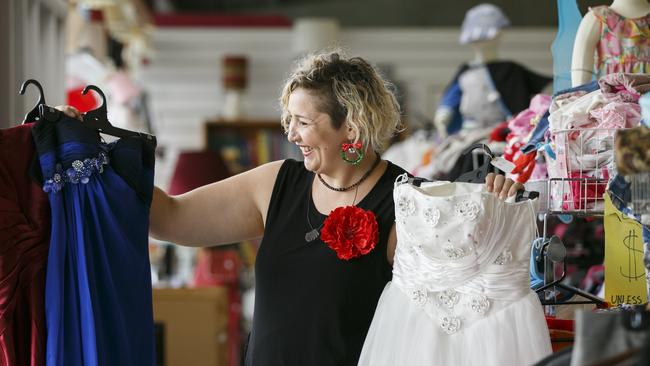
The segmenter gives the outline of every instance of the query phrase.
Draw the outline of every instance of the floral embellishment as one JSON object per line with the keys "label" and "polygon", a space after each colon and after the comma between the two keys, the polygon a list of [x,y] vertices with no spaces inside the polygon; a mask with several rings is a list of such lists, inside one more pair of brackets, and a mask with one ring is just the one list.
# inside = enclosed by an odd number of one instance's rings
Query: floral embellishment
{"label": "floral embellishment", "polygon": [[446,245],[443,249],[444,254],[450,259],[457,259],[461,258],[465,256],[465,252],[462,248],[458,248],[451,245]]}
{"label": "floral embellishment", "polygon": [[480,211],[480,207],[478,203],[469,200],[465,200],[455,205],[455,211],[454,209],[456,215],[471,221],[475,220],[477,218]]}
{"label": "floral embellishment", "polygon": [[499,255],[495,260],[493,263],[499,265],[503,265],[512,261],[513,257],[512,253],[510,250],[506,250],[500,254]]}
{"label": "floral embellishment", "polygon": [[[62,175],[59,173],[55,173],[50,179],[46,180],[44,184],[43,189],[45,192],[52,192],[50,191],[56,192],[60,191],[63,187],[65,183],[63,180]],[[59,164],[57,164],[56,169],[58,171],[62,171]]]}
{"label": "floral embellishment", "polygon": [[397,201],[397,212],[401,218],[411,215],[415,212],[415,205],[414,201],[410,198],[406,196],[400,196]]}
{"label": "floral embellishment", "polygon": [[424,219],[426,223],[433,227],[437,226],[438,223],[440,218],[440,211],[436,208],[427,208],[423,213]]}
{"label": "floral embellishment", "polygon": [[378,239],[378,225],[374,213],[369,210],[367,211],[355,206],[346,206],[334,209],[323,223],[323,227],[321,231],[321,240],[326,243],[329,247],[335,251],[339,259],[347,260],[359,257],[368,253],[374,249]]}
{"label": "floral embellishment", "polygon": [[104,167],[105,165],[109,164],[109,159],[106,153],[100,152],[97,158],[87,158],[83,160],[76,160],[71,163],[71,167],[64,169],[60,163],[55,166],[55,172],[51,178],[45,180],[43,187],[43,190],[48,193],[52,192],[56,193],[62,189],[66,183],[79,184],[77,183],[87,184],[89,181],[91,176],[96,173],[99,174],[103,173]]}
{"label": "floral embellishment", "polygon": [[428,294],[426,290],[422,289],[416,289],[411,291],[411,300],[417,305],[421,307],[423,307],[427,304],[428,300]]}
{"label": "floral embellishment", "polygon": [[461,323],[460,319],[456,317],[448,316],[444,316],[441,320],[441,321],[440,325],[443,331],[448,334],[452,334],[455,333],[459,328],[460,330]]}
{"label": "floral embellishment", "polygon": [[452,289],[448,289],[439,293],[437,297],[439,302],[446,307],[450,309],[452,309],[458,303],[459,299],[459,293]]}
{"label": "floral embellishment", "polygon": [[488,310],[490,306],[490,302],[486,296],[480,295],[482,296],[474,296],[471,301],[470,306],[472,310],[479,314],[484,315]]}

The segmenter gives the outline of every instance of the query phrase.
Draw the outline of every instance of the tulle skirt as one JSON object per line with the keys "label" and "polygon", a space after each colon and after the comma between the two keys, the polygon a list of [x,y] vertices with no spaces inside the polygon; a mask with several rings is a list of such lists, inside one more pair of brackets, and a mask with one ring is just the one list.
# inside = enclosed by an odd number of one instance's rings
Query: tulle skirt
{"label": "tulle skirt", "polygon": [[497,309],[491,309],[489,314],[484,318],[466,325],[453,334],[446,334],[440,327],[438,322],[425,313],[394,284],[388,283],[380,299],[360,357],[359,366],[417,366],[421,365],[450,366],[471,365],[492,366],[521,366],[533,364],[552,352],[548,330],[539,300],[535,293],[531,292],[515,302]]}

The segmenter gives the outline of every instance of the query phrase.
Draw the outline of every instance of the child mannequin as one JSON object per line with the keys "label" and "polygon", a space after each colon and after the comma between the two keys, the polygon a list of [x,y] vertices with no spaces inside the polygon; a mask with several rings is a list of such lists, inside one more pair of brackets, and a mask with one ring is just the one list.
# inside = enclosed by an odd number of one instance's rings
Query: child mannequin
{"label": "child mannequin", "polygon": [[509,25],[509,20],[499,8],[491,4],[480,4],[467,11],[461,29],[459,43],[472,47],[474,54],[473,60],[462,65],[447,87],[434,116],[434,125],[439,135],[443,138],[460,130],[474,129],[494,126],[511,116],[528,107],[531,97],[539,92],[550,82],[550,78],[537,74],[514,62],[498,59],[498,47],[500,43],[501,29]]}
{"label": "child mannequin", "polygon": [[[589,11],[583,18],[577,32],[574,45],[572,59],[572,70],[571,74],[572,86],[576,86],[584,84],[592,80],[594,73],[594,67],[599,68],[596,70],[597,77],[602,76],[603,70],[599,64],[595,65],[594,54],[603,34],[603,22],[594,12],[595,8]],[[645,17],[650,13],[650,4],[645,0],[614,0],[609,9],[621,17],[631,21]],[[641,70],[627,69],[631,66],[623,66],[622,72],[649,72],[644,68]],[[646,46],[644,48],[647,50],[648,41],[646,36],[643,42]],[[603,55],[599,55],[599,61],[601,61]],[[640,52],[650,53],[648,50],[644,51]],[[649,27],[646,21],[645,28]],[[624,48],[621,54],[625,54]]]}
{"label": "child mannequin", "polygon": [[[480,40],[470,43],[470,45],[474,52],[474,59],[470,62],[477,65],[489,63],[498,60],[498,48],[502,34],[499,31],[493,39]],[[447,137],[447,129],[451,121],[453,113],[451,109],[442,107],[437,109],[434,118],[434,122],[436,130],[441,138]]]}
{"label": "child mannequin", "polygon": [[434,152],[429,164],[418,172],[422,176],[452,181],[473,165],[472,156],[462,156],[462,151],[472,143],[487,138],[493,128],[529,106],[531,98],[551,82],[551,78],[536,73],[513,61],[499,59],[498,50],[501,38],[501,29],[509,25],[509,21],[499,8],[491,4],[481,4],[468,10],[462,25],[459,43],[472,48],[474,55],[472,61],[462,64],[446,88],[433,118],[434,126],[441,141]]}

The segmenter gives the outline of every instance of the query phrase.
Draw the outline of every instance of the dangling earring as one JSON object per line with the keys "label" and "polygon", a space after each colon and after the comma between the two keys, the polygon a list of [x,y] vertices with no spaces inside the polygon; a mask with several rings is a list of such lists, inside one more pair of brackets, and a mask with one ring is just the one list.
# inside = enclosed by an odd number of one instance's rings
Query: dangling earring
{"label": "dangling earring", "polygon": [[[341,156],[344,161],[352,165],[356,165],[360,163],[364,157],[362,149],[362,145],[360,141],[356,143],[343,143],[341,146]],[[356,156],[351,159],[347,158],[347,154],[355,154]]]}

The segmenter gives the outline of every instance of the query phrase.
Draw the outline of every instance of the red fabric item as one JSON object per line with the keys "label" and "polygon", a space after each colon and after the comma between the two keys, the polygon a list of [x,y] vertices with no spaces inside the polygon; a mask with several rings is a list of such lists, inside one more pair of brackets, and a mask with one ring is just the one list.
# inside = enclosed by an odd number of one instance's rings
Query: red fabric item
{"label": "red fabric item", "polygon": [[522,154],[514,161],[515,165],[515,169],[510,173],[514,174],[518,174],[516,181],[523,184],[527,182],[530,178],[535,167],[536,163],[535,159],[536,157],[536,153],[537,152],[533,151],[525,155]]}
{"label": "red fabric item", "polygon": [[33,182],[28,175],[28,170],[35,151],[31,133],[31,124],[0,130],[0,366],[25,365],[45,365],[45,344],[46,336],[44,306],[45,278],[46,264],[49,246],[50,224],[50,211],[48,198],[39,185]]}
{"label": "red fabric item", "polygon": [[489,139],[489,141],[497,141],[501,142],[506,141],[506,139],[510,132],[510,130],[508,127],[508,122],[506,121],[501,123],[494,128],[490,134]]}
{"label": "red fabric item", "polygon": [[86,95],[82,95],[83,87],[78,87],[67,90],[67,104],[76,108],[82,113],[84,113],[97,108],[99,104],[93,93],[87,93]]}
{"label": "red fabric item", "polygon": [[546,316],[546,321],[549,329],[554,329],[568,331],[574,332],[574,320],[568,319],[559,319],[554,317],[548,316]]}
{"label": "red fabric item", "polygon": [[609,176],[607,169],[603,169],[602,172],[603,179],[598,181],[593,180],[593,178],[586,174],[582,174],[577,171],[569,172],[568,177],[576,179],[569,182],[571,193],[571,197],[567,197],[567,201],[563,205],[564,210],[572,210],[593,209],[596,202],[601,201],[606,189]]}
{"label": "red fabric item", "polygon": [[546,320],[549,330],[553,352],[556,352],[562,349],[573,345],[574,333],[574,321],[566,319],[560,319],[552,317],[546,316]]}

